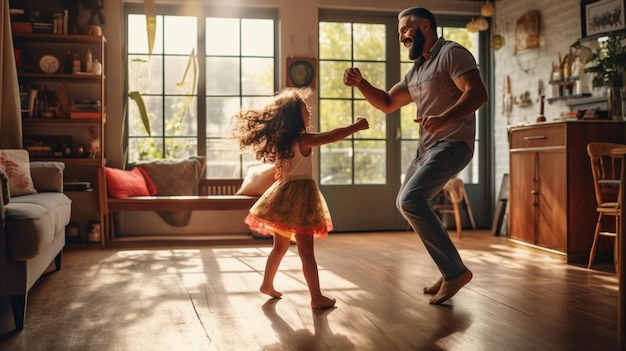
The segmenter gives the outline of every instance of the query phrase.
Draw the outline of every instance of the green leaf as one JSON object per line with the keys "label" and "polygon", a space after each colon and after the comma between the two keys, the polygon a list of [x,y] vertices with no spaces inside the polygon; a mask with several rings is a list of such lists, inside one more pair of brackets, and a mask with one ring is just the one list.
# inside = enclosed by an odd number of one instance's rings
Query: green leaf
{"label": "green leaf", "polygon": [[146,18],[146,25],[148,41],[148,55],[151,56],[153,50],[156,32],[156,0],[144,0],[144,11]]}
{"label": "green leaf", "polygon": [[151,136],[151,130],[146,108],[142,97],[140,93],[136,91],[133,91],[129,93],[129,97],[137,104],[143,125],[148,135]]}

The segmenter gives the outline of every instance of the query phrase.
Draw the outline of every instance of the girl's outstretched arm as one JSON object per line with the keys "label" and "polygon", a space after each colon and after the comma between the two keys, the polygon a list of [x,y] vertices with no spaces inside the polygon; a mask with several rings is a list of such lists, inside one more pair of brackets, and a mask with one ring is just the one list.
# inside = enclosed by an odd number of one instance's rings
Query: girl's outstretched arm
{"label": "girl's outstretched arm", "polygon": [[368,129],[369,125],[368,121],[364,118],[357,118],[356,122],[349,125],[331,130],[326,132],[312,133],[305,133],[300,140],[300,148],[303,154],[308,154],[308,152],[304,153],[314,147],[338,141],[343,139],[361,130]]}

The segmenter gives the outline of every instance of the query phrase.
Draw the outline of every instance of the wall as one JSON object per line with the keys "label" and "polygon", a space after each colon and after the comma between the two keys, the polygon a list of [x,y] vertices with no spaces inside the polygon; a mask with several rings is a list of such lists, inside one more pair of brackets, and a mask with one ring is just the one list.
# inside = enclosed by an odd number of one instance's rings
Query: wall
{"label": "wall", "polygon": [[[538,80],[542,78],[548,98],[550,93],[549,81],[552,63],[558,60],[559,52],[563,57],[568,51],[570,45],[581,37],[580,24],[579,0],[542,1],[536,0],[527,1],[511,0],[498,0],[496,4],[495,24],[498,31],[505,36],[506,43],[504,47],[494,52],[495,64],[495,94],[490,98],[494,105],[494,119],[495,171],[496,189],[499,189],[503,173],[508,173],[509,167],[509,160],[507,126],[525,123],[535,123],[535,119],[539,114],[539,105],[537,99]],[[540,48],[531,54],[529,64],[520,66],[514,52],[515,26],[517,19],[530,10],[538,10],[540,14]],[[530,91],[533,102],[532,107],[524,108],[514,106],[512,112],[507,117],[503,112],[503,99],[504,83],[506,75],[510,76],[513,95],[520,95],[526,90]],[[548,120],[559,118],[562,112],[570,111],[563,100],[545,104],[545,115]]]}

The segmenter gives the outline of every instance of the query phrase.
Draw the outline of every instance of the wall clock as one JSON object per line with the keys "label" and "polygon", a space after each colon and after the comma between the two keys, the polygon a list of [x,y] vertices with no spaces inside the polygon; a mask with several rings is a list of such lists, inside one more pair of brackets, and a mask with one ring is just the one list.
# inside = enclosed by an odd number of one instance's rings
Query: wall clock
{"label": "wall clock", "polygon": [[287,83],[287,87],[308,87],[315,88],[316,68],[316,58],[296,57],[291,57],[287,59],[286,71]]}
{"label": "wall clock", "polygon": [[39,61],[39,67],[43,73],[57,73],[60,67],[60,61],[56,57],[52,55],[46,54],[41,57]]}

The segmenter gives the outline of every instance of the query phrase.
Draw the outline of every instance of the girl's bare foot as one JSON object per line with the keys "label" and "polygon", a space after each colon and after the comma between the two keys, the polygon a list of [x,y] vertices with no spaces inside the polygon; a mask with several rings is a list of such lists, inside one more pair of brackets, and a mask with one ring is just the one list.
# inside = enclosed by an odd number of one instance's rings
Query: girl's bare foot
{"label": "girl's bare foot", "polygon": [[441,287],[437,293],[434,297],[429,300],[430,304],[440,304],[454,296],[459,290],[471,280],[473,276],[471,270],[467,270],[462,275],[454,279],[447,281],[444,280]]}
{"label": "girl's bare foot", "polygon": [[319,298],[311,301],[311,307],[314,309],[329,309],[334,307],[337,300],[329,298],[322,296]]}
{"label": "girl's bare foot", "polygon": [[261,292],[274,298],[281,298],[282,294],[282,293],[277,291],[272,287],[271,286],[269,287],[261,286],[260,291]]}
{"label": "girl's bare foot", "polygon": [[432,286],[428,287],[424,287],[423,292],[426,294],[436,294],[440,289],[443,282],[443,277],[440,277]]}

